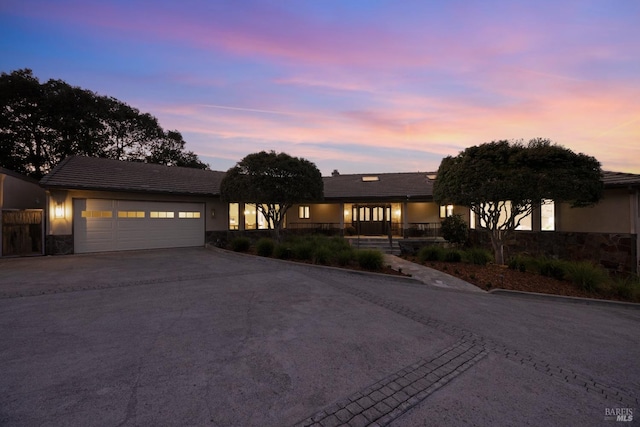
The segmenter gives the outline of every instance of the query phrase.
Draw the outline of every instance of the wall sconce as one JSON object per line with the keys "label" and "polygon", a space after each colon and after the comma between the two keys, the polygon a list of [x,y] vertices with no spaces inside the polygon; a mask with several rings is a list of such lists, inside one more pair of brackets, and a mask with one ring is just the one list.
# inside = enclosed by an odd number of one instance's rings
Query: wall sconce
{"label": "wall sconce", "polygon": [[344,210],[344,215],[347,216],[350,214],[349,210]]}
{"label": "wall sconce", "polygon": [[60,219],[65,217],[65,213],[64,202],[56,202],[56,204],[54,208],[54,218]]}
{"label": "wall sconce", "polygon": [[396,217],[400,217],[401,213],[401,211],[402,210],[398,209],[396,211],[395,209],[395,213],[394,211]]}
{"label": "wall sconce", "polygon": [[211,218],[215,218],[215,209],[212,208],[211,211]]}

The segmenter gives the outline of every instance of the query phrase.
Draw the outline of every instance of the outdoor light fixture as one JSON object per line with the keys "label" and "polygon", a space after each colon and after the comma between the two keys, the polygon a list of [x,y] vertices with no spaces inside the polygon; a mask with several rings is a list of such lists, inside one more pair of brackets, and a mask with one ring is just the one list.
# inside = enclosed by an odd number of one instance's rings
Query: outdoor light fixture
{"label": "outdoor light fixture", "polygon": [[215,209],[212,208],[211,211],[211,217],[214,218],[215,218]]}
{"label": "outdoor light fixture", "polygon": [[64,203],[62,202],[57,202],[54,209],[54,218],[64,218],[65,214]]}

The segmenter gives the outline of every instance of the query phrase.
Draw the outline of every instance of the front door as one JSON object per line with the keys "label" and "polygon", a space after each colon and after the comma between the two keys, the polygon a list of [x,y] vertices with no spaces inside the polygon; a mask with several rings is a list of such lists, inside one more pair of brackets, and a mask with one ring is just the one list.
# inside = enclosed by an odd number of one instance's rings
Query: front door
{"label": "front door", "polygon": [[391,205],[387,204],[378,204],[356,205],[358,204],[352,206],[352,216],[356,232],[361,235],[387,235],[389,230],[391,215]]}

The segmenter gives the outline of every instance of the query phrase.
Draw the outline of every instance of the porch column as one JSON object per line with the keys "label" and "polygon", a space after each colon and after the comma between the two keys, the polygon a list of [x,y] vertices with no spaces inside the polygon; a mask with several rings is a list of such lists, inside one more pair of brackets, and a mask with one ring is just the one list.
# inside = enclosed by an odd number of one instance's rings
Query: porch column
{"label": "porch column", "polygon": [[342,201],[339,205],[340,213],[340,228],[343,232],[344,230],[345,225],[344,218],[345,214],[344,213],[344,204]]}
{"label": "porch column", "polygon": [[402,207],[402,235],[404,239],[406,231],[408,228],[408,202],[404,200]]}

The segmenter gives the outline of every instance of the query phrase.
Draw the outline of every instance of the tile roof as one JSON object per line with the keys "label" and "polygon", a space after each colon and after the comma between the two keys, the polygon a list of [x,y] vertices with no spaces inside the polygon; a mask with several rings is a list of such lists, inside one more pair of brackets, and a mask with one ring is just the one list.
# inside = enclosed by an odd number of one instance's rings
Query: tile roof
{"label": "tile roof", "polygon": [[142,192],[193,195],[219,195],[220,189],[220,183],[225,173],[216,171],[134,162],[130,162],[101,158],[78,156],[73,156],[65,159],[39,182],[43,187],[50,188]]}
{"label": "tile roof", "polygon": [[603,182],[605,187],[618,186],[640,186],[640,175],[638,174],[625,173],[608,171],[603,171]]}
{"label": "tile roof", "polygon": [[324,194],[326,199],[403,199],[431,199],[433,191],[433,182],[427,177],[428,173],[417,172],[413,173],[393,173],[371,174],[352,174],[324,177]]}

